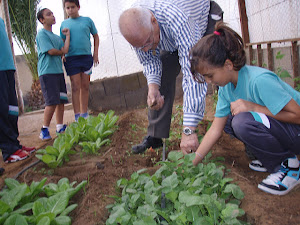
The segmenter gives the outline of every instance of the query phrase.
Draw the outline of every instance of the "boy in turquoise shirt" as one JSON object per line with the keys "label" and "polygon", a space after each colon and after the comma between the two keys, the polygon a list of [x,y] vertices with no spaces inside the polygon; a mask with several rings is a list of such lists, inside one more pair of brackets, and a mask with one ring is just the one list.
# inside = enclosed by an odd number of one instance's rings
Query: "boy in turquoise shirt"
{"label": "boy in turquoise shirt", "polygon": [[2,152],[3,160],[7,163],[15,162],[21,160],[26,159],[36,148],[28,148],[19,144],[18,138],[19,134],[18,127],[18,117],[19,111],[17,98],[15,88],[15,78],[14,80],[15,67],[11,47],[6,31],[4,21],[0,17],[0,83],[0,148]]}
{"label": "boy in turquoise shirt", "polygon": [[67,125],[63,124],[64,104],[68,102],[66,87],[62,65],[62,61],[61,57],[68,52],[70,41],[70,34],[69,29],[65,29],[62,31],[66,36],[65,45],[62,39],[57,35],[52,32],[52,25],[55,24],[55,18],[52,12],[49,9],[45,8],[38,12],[37,17],[39,21],[43,24],[44,28],[38,32],[36,39],[38,54],[38,73],[43,94],[45,101],[44,122],[40,134],[40,139],[45,140],[51,139],[49,131],[49,126],[54,113],[56,111],[56,133],[63,133]]}
{"label": "boy in turquoise shirt", "polygon": [[[65,66],[68,76],[70,76],[72,91],[72,101],[75,117],[76,122],[80,116],[84,118],[88,118],[88,100],[89,92],[90,76],[92,73],[92,67],[94,62],[95,67],[99,62],[98,57],[99,39],[96,28],[93,22],[89,17],[85,17],[79,16],[78,12],[80,8],[79,1],[77,0],[64,0],[64,7],[69,18],[61,23],[61,36],[64,40],[66,38],[62,31],[65,28],[69,28],[71,33],[70,44],[70,48],[68,53],[66,56]],[[92,57],[91,51],[90,34],[92,34],[94,41],[94,51]]]}

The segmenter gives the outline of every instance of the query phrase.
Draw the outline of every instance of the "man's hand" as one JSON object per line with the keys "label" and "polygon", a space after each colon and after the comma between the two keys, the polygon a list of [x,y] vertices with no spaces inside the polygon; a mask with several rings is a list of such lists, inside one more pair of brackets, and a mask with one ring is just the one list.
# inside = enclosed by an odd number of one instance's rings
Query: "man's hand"
{"label": "man's hand", "polygon": [[156,84],[149,84],[148,87],[148,94],[147,101],[148,107],[152,110],[157,110],[161,109],[164,103],[164,96],[161,96],[159,89],[159,86]]}
{"label": "man's hand", "polygon": [[180,142],[180,147],[183,153],[184,154],[188,154],[196,151],[199,145],[199,143],[198,138],[196,133],[189,135],[182,134],[181,143]]}

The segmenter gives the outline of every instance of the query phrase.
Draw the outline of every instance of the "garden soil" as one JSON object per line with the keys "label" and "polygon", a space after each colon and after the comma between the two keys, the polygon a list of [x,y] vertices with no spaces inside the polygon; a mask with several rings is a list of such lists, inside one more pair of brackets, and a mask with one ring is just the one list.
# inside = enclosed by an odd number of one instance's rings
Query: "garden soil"
{"label": "garden soil", "polygon": [[[147,121],[147,112],[145,108],[131,110],[115,113],[119,116],[118,129],[111,137],[111,144],[99,150],[99,155],[86,155],[78,153],[71,156],[70,160],[61,167],[53,170],[41,162],[35,165],[38,160],[33,154],[30,158],[19,162],[8,164],[0,163],[6,170],[0,179],[0,188],[4,188],[4,178],[16,178],[20,181],[29,184],[33,181],[38,181],[47,176],[47,183],[55,182],[66,176],[71,182],[75,181],[79,183],[83,180],[87,180],[87,186],[71,199],[71,203],[77,203],[78,207],[70,214],[74,225],[85,225],[104,224],[109,215],[106,206],[114,202],[110,196],[117,195],[116,183],[119,178],[124,177],[129,179],[133,172],[146,167],[151,175],[158,167],[154,165],[161,157],[162,148],[158,150],[158,154],[148,151],[143,155],[131,155],[131,146],[140,142],[146,133]],[[251,171],[248,166],[249,161],[244,151],[244,144],[225,134],[212,149],[213,157],[224,157],[227,174],[226,176],[233,178],[245,194],[240,207],[246,212],[242,219],[251,224],[265,225],[269,224],[288,225],[300,224],[300,188],[294,190],[285,196],[274,196],[260,191],[256,186],[269,174]],[[43,112],[21,115],[18,122],[20,135],[19,139],[22,145],[34,146],[39,149],[52,144],[53,140],[42,142],[38,137],[43,119]],[[173,111],[174,116],[171,129],[172,133],[167,142],[167,152],[179,149],[181,127],[177,123],[180,119],[181,104],[182,100],[176,100]],[[199,133],[204,134],[214,114],[212,96],[208,96],[205,117],[202,124],[198,127]],[[72,123],[74,117],[72,109],[67,109],[65,113],[65,123]],[[55,139],[55,125],[52,120],[50,132]],[[30,166],[28,170],[22,171]],[[79,150],[77,146],[74,150]]]}

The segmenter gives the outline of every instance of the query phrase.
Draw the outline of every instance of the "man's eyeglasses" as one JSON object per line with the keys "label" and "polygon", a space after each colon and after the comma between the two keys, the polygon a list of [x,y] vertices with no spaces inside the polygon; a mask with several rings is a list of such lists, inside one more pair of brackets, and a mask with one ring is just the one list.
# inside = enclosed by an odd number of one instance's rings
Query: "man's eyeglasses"
{"label": "man's eyeglasses", "polygon": [[148,47],[151,49],[153,47],[154,43],[154,38],[153,29],[151,26],[151,32],[149,37],[144,45],[140,47],[132,47],[136,50],[142,50]]}

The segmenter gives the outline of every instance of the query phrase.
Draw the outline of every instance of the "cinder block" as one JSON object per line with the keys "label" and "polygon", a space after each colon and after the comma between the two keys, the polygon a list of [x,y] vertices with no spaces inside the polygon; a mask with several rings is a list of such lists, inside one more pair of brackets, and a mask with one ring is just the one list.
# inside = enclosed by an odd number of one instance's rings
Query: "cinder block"
{"label": "cinder block", "polygon": [[140,88],[138,74],[136,73],[134,74],[128,75],[121,77],[120,93],[125,93],[129,91],[134,91]]}
{"label": "cinder block", "polygon": [[94,81],[90,83],[89,91],[89,95],[91,99],[92,101],[92,99],[101,97],[106,96],[105,91],[103,84],[103,82],[99,80],[95,81]]}
{"label": "cinder block", "polygon": [[140,87],[147,87],[147,82],[146,78],[142,72],[137,74],[139,75],[138,76]]}
{"label": "cinder block", "polygon": [[116,94],[118,95],[114,95],[96,98],[94,97],[92,101],[89,102],[89,109],[96,111],[99,111],[113,109],[113,110],[117,109],[126,108],[126,104],[125,99],[123,94]]}
{"label": "cinder block", "polygon": [[147,103],[147,92],[148,94],[147,88],[141,88],[137,90],[124,93],[126,104],[127,108],[133,108],[137,107],[141,105],[146,105]]}
{"label": "cinder block", "polygon": [[112,77],[114,78],[110,78],[102,80],[106,95],[109,96],[118,94],[122,93],[120,91],[121,82],[121,78],[119,77]]}

